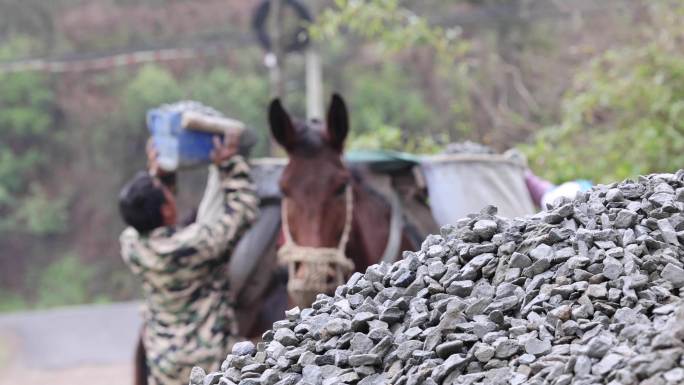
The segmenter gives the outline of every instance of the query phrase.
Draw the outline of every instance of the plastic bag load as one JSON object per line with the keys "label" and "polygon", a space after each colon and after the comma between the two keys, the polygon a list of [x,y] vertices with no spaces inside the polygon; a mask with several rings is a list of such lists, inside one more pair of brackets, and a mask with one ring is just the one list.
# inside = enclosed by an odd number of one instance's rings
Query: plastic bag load
{"label": "plastic bag load", "polygon": [[225,117],[217,111],[196,102],[180,102],[150,110],[147,114],[147,125],[153,140],[154,145],[159,154],[158,159],[160,167],[168,171],[191,167],[209,162],[210,154],[213,149],[213,137],[217,135],[223,137],[224,132],[235,132],[240,138],[240,154],[248,155],[250,148],[256,143],[256,138],[250,130],[246,129],[245,124],[239,121]]}
{"label": "plastic bag load", "polygon": [[544,210],[549,205],[551,205],[557,198],[563,197],[571,199],[575,199],[577,193],[590,190],[592,186],[591,182],[586,180],[576,180],[574,181],[569,181],[557,186],[554,186],[544,193],[541,202],[541,206]]}
{"label": "plastic bag load", "polygon": [[490,154],[447,154],[442,155],[422,157],[420,163],[427,184],[431,210],[436,221],[441,225],[452,224],[469,214],[478,212],[487,205],[495,205],[498,209],[498,215],[511,218],[535,213],[536,211],[525,182],[524,175],[525,167],[523,161],[506,155]]}

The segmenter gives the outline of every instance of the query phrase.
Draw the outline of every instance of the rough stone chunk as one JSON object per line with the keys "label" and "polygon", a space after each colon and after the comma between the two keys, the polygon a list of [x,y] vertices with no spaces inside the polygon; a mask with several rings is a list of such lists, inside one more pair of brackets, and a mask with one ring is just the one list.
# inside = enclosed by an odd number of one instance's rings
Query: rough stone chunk
{"label": "rough stone chunk", "polygon": [[614,344],[614,340],[605,334],[601,334],[591,339],[587,347],[587,353],[590,357],[597,358],[602,358],[613,345]]}
{"label": "rough stone chunk", "polygon": [[378,317],[370,312],[362,311],[355,314],[352,320],[351,325],[352,330],[357,331],[368,328],[368,322]]}
{"label": "rough stone chunk", "polygon": [[613,189],[608,190],[606,194],[606,200],[609,202],[619,202],[623,200],[624,198],[622,193],[619,189],[615,188],[611,188]]}
{"label": "rough stone chunk", "polygon": [[360,382],[359,380],[358,385],[382,385],[387,384],[387,379],[384,374],[373,374],[363,378]]}
{"label": "rough stone chunk", "polygon": [[321,367],[314,365],[305,365],[302,370],[302,381],[311,384],[322,384],[322,378]]}
{"label": "rough stone chunk", "polygon": [[511,255],[510,263],[509,261],[509,267],[512,268],[525,268],[531,265],[532,263],[531,259],[527,256],[523,254],[515,252]]}
{"label": "rough stone chunk", "polygon": [[196,366],[192,368],[189,381],[191,385],[203,385],[204,379],[206,375],[206,372],[200,367]]}
{"label": "rough stone chunk", "polygon": [[402,288],[406,288],[407,287],[415,280],[416,276],[415,272],[408,270],[403,270],[397,277],[397,278],[393,280],[393,284],[398,287]]}
{"label": "rough stone chunk", "polygon": [[362,333],[355,333],[353,337],[350,342],[350,347],[353,352],[360,353],[366,353],[372,349],[374,345],[374,343],[369,337]]}
{"label": "rough stone chunk", "polygon": [[551,246],[542,243],[530,251],[529,256],[535,261],[542,259],[548,259],[550,260],[553,254],[553,250]]}
{"label": "rough stone chunk", "polygon": [[504,338],[498,340],[494,342],[493,346],[495,349],[495,357],[500,358],[508,358],[518,353],[519,347],[518,343],[514,340]]}
{"label": "rough stone chunk", "polygon": [[249,341],[244,341],[240,342],[234,343],[231,353],[236,356],[250,356],[255,355],[257,351],[256,347],[253,342]]}
{"label": "rough stone chunk", "polygon": [[608,354],[602,358],[597,364],[592,367],[592,373],[599,376],[603,376],[615,368],[623,359],[622,355],[614,354]]}
{"label": "rough stone chunk", "polygon": [[376,354],[372,354],[368,353],[369,354],[363,354],[351,355],[348,360],[350,365],[355,367],[359,366],[370,365],[378,365],[381,361],[380,356]]}
{"label": "rough stone chunk", "polygon": [[292,346],[298,343],[298,339],[293,331],[286,328],[276,329],[275,335],[273,339],[279,342],[284,346]]}
{"label": "rough stone chunk", "polygon": [[534,356],[545,355],[551,351],[551,342],[548,340],[540,340],[536,338],[530,338],[525,344],[525,351],[529,354],[536,355]]}
{"label": "rough stone chunk", "polygon": [[497,230],[498,226],[496,222],[492,220],[480,220],[475,223],[473,227],[473,231],[483,240],[490,240]]}
{"label": "rough stone chunk", "polygon": [[469,280],[462,281],[455,281],[451,283],[447,289],[447,293],[461,297],[465,297],[469,296],[473,289],[474,285],[473,281]]}
{"label": "rough stone chunk", "polygon": [[633,226],[636,221],[637,217],[637,213],[631,210],[627,209],[621,209],[618,213],[614,222],[614,226],[617,228],[625,229]]}
{"label": "rough stone chunk", "polygon": [[436,347],[436,352],[438,356],[442,358],[446,358],[453,354],[458,352],[463,349],[463,341],[448,341],[441,344]]}
{"label": "rough stone chunk", "polygon": [[443,379],[447,376],[452,372],[467,365],[468,360],[465,356],[456,354],[451,356],[433,370],[431,378],[437,383],[441,383]]}
{"label": "rough stone chunk", "polygon": [[676,288],[684,287],[684,269],[681,268],[669,262],[663,269],[661,273],[661,277],[672,283]]}
{"label": "rough stone chunk", "polygon": [[607,257],[603,262],[604,267],[602,272],[605,277],[611,280],[617,279],[623,272],[623,266],[621,262],[615,258],[611,257]]}
{"label": "rough stone chunk", "polygon": [[669,220],[665,218],[666,219],[661,219],[657,221],[657,225],[661,233],[663,238],[667,243],[678,246],[680,245],[679,240],[678,242],[677,234]]}
{"label": "rough stone chunk", "polygon": [[586,295],[593,298],[606,298],[608,293],[606,283],[601,283],[603,284],[593,284],[589,285],[586,291]]}
{"label": "rough stone chunk", "polygon": [[495,354],[495,350],[492,346],[485,344],[477,344],[474,349],[474,355],[477,360],[481,362],[487,362],[493,358]]}

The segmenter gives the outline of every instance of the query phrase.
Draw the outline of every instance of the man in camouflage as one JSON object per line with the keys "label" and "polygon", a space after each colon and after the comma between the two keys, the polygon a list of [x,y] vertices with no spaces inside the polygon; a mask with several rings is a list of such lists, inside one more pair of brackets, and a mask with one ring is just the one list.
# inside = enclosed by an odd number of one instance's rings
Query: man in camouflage
{"label": "man in camouflage", "polygon": [[219,170],[221,187],[225,195],[224,212],[208,223],[195,223],[180,229],[175,228],[176,218],[175,199],[170,189],[157,177],[160,173],[155,161],[156,154],[148,152],[151,172],[139,174],[123,188],[120,197],[120,211],[129,227],[120,236],[122,257],[133,273],[142,279],[146,303],[143,339],[149,373],[148,383],[152,385],[174,385],[187,384],[192,367],[197,365],[209,370],[217,370],[237,337],[237,327],[228,293],[226,265],[231,252],[240,237],[257,216],[258,199],[251,181],[249,166],[237,152],[237,138],[231,138],[223,145],[216,141],[212,157],[214,164]]}

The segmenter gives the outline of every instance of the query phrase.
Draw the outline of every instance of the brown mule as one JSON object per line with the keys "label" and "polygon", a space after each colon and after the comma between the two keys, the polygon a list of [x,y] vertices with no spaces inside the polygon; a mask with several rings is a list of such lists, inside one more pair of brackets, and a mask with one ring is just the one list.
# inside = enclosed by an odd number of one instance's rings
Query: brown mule
{"label": "brown mule", "polygon": [[[336,93],[332,98],[325,123],[318,121],[305,122],[292,120],[278,99],[272,102],[269,109],[269,119],[272,135],[288,154],[289,160],[280,180],[280,185],[283,196],[283,225],[286,240],[296,244],[299,252],[291,269],[288,284],[290,303],[300,306],[309,306],[313,296],[293,298],[292,281],[305,281],[319,275],[319,280],[327,278],[327,294],[331,294],[337,284],[336,279],[343,267],[335,271],[335,263],[331,262],[325,278],[320,278],[321,270],[310,271],[317,255],[334,254],[335,248],[340,248],[343,254],[352,261],[354,270],[364,272],[369,265],[380,262],[390,234],[391,205],[365,183],[363,171],[350,168],[343,161],[344,144],[349,128],[349,121],[345,101]],[[418,247],[404,230],[399,250],[410,250]],[[332,262],[340,258],[329,257]],[[398,252],[395,259],[401,257]],[[302,255],[310,252],[310,256]]]}

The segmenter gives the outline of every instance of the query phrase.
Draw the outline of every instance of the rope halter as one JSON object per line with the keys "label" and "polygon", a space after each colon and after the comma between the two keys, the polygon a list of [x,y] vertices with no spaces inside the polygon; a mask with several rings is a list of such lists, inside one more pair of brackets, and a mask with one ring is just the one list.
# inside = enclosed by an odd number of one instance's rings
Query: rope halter
{"label": "rope halter", "polygon": [[[337,286],[344,284],[346,277],[354,271],[354,264],[352,260],[346,257],[345,252],[352,226],[353,204],[353,194],[351,185],[347,185],[345,192],[345,222],[341,238],[337,247],[309,247],[297,245],[291,234],[287,217],[287,201],[283,198],[281,207],[282,225],[285,241],[284,245],[278,250],[278,258],[281,263],[287,264],[289,277],[287,287],[288,293],[297,306],[302,308],[311,306],[318,293],[333,293]],[[306,265],[305,275],[297,277],[297,267],[301,265]],[[331,271],[333,275],[333,281],[328,281]]]}

